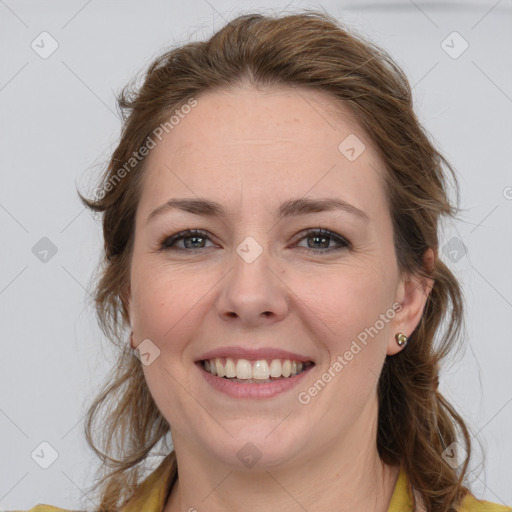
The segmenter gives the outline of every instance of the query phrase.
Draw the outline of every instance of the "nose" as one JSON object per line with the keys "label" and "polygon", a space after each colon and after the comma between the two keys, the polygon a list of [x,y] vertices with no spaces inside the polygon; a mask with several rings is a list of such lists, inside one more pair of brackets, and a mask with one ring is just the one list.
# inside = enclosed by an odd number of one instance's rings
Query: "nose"
{"label": "nose", "polygon": [[268,325],[281,320],[286,317],[288,309],[288,297],[289,289],[286,284],[278,274],[283,274],[270,259],[267,251],[263,251],[253,262],[234,252],[232,267],[223,281],[222,289],[216,305],[219,317],[225,321],[236,323],[241,327],[251,327]]}

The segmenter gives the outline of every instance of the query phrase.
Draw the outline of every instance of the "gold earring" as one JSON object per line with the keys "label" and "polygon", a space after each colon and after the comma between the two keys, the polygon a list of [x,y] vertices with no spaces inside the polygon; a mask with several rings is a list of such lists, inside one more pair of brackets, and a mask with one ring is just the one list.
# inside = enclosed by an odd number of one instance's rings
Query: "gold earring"
{"label": "gold earring", "polygon": [[399,346],[401,347],[405,345],[408,341],[408,337],[402,333],[397,333],[395,336],[396,341]]}

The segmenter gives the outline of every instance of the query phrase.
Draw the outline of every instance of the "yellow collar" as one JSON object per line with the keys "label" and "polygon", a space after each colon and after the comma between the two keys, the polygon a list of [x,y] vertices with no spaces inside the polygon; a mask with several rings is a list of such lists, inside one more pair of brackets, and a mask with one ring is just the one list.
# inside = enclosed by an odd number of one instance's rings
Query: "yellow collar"
{"label": "yellow collar", "polygon": [[[153,472],[149,475],[139,488],[138,497],[133,500],[123,508],[121,512],[162,512],[165,506],[167,497],[167,489],[169,484],[170,470],[169,465],[164,462]],[[402,512],[406,510],[412,510],[412,497],[408,489],[406,473],[401,465],[398,478],[391,499],[387,512]]]}
{"label": "yellow collar", "polygon": [[167,491],[169,486],[172,467],[168,462],[168,457],[166,457],[155,471],[150,474],[140,485],[137,490],[137,494],[135,498],[131,499],[127,505],[120,510],[120,512],[163,512],[167,498]]}
{"label": "yellow collar", "polygon": [[403,466],[400,467],[399,475],[391,499],[387,512],[401,512],[409,510],[412,510],[412,497],[410,492],[408,488],[408,483],[406,473]]}

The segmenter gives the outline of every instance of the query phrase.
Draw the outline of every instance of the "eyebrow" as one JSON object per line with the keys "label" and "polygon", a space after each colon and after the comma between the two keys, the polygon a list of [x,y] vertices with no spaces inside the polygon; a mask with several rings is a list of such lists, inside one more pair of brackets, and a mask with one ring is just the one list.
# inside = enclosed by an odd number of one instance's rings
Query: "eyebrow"
{"label": "eyebrow", "polygon": [[[299,198],[286,201],[281,204],[276,213],[276,218],[281,219],[288,217],[334,210],[343,210],[367,222],[371,221],[367,214],[353,205],[343,200],[336,198],[329,198],[315,199]],[[146,222],[170,210],[177,209],[197,215],[211,217],[226,217],[226,211],[222,205],[216,202],[202,198],[194,198],[190,199],[186,198],[178,199],[174,198],[169,200],[151,212],[148,217]]]}

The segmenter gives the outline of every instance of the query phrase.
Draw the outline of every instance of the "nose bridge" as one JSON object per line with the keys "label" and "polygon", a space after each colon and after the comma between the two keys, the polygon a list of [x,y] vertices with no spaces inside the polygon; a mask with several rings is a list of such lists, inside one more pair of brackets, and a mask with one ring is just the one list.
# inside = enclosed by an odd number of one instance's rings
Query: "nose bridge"
{"label": "nose bridge", "polygon": [[270,253],[268,247],[268,240],[263,240],[263,235],[259,232],[259,234],[246,236],[235,249],[232,262],[233,266],[232,274],[230,279],[233,290],[242,295],[248,296],[244,300],[252,298],[262,300],[268,293],[273,281],[271,268]]}
{"label": "nose bridge", "polygon": [[231,317],[235,316],[244,322],[253,323],[264,317],[281,318],[286,312],[287,303],[286,298],[286,288],[275,273],[276,262],[273,262],[268,247],[268,233],[264,230],[259,230],[257,234],[246,236],[235,248],[232,259],[232,269],[225,281],[217,304],[219,315],[223,317]]}

